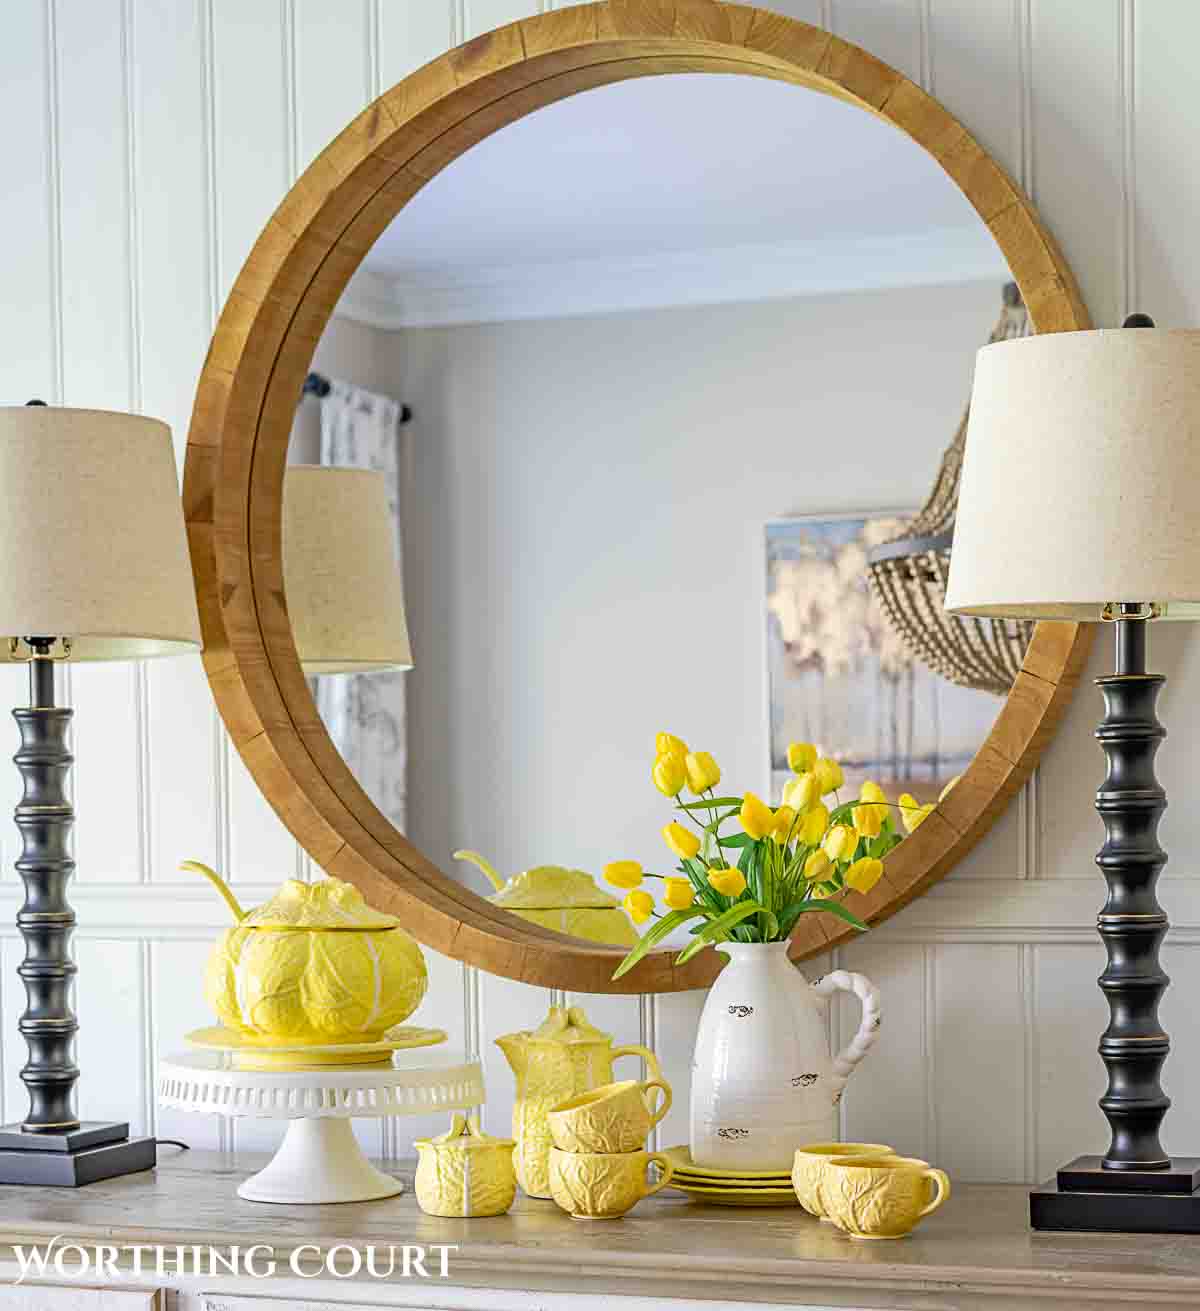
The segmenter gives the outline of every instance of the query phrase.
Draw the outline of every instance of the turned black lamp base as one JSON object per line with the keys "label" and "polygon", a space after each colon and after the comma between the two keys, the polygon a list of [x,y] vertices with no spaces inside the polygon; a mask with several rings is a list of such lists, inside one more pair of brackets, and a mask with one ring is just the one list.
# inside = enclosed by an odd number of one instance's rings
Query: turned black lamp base
{"label": "turned black lamp base", "polygon": [[62,1133],[28,1133],[19,1124],[0,1127],[0,1184],[15,1184],[77,1187],[117,1176],[153,1168],[156,1164],[156,1143],[152,1137],[128,1137],[128,1123],[84,1122],[76,1129]]}
{"label": "turned black lamp base", "polygon": [[1059,1170],[1056,1178],[1030,1193],[1030,1223],[1035,1230],[1169,1233],[1200,1233],[1200,1158],[1174,1158],[1165,1170],[1115,1171],[1102,1168],[1099,1156],[1082,1156]]}

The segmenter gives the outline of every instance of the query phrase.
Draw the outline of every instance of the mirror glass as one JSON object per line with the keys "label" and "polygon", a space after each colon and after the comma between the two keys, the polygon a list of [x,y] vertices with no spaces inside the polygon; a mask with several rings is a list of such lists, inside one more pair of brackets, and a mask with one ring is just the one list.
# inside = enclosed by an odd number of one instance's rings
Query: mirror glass
{"label": "mirror glass", "polygon": [[289,607],[315,698],[331,734],[375,804],[433,861],[484,895],[494,891],[478,867],[451,858],[461,848],[481,853],[502,877],[547,864],[599,874],[608,861],[633,858],[667,872],[659,830],[673,815],[650,781],[657,733],[671,732],[719,762],[722,794],[755,791],[776,804],[788,775],[787,743],[804,740],[843,764],[846,800],[865,777],[928,802],[969,762],[1003,702],[995,693],[955,687],[916,660],[865,584],[868,554],[926,503],[969,396],[973,356],[999,322],[1008,271],[985,226],[934,160],[884,121],[818,92],[746,76],[700,74],[630,80],[574,96],[505,128],[455,161],[411,201],[364,260],[316,352],[293,432],[291,463],[354,470],[314,487],[308,469],[288,471],[284,548]]}

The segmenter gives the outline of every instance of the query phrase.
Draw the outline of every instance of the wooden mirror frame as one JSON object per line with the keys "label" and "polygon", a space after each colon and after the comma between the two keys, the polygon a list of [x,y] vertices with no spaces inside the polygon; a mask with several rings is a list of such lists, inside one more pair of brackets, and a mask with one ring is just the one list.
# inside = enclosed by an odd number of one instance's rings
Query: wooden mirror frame
{"label": "wooden mirror frame", "polygon": [[[211,687],[233,741],[269,803],[322,870],[353,883],[429,947],[485,970],[526,982],[584,992],[655,992],[709,984],[724,960],[707,951],[677,969],[669,952],[655,952],[615,985],[610,976],[623,953],[540,929],[490,904],[437,869],[372,805],[327,735],[299,666],[287,614],[281,568],[281,494],[289,435],[302,384],[318,341],[348,280],[381,233],[425,183],[465,150],[503,126],[575,92],[639,76],[709,71],[770,77],[836,96],[890,122],[934,156],[985,221],[1005,257],[1038,332],[1083,329],[1090,325],[1073,276],[1028,199],[948,111],[897,70],[826,31],[761,9],[709,0],[608,0],[531,17],[476,38],[416,71],[369,106],[310,165],[261,232],[223,308],[200,380],[188,439],[183,493]],[[979,840],[1029,774],[1063,714],[1086,653],[1090,630],[1076,625],[1040,623],[1008,701],[958,786],[921,827],[887,857],[883,879],[858,908],[872,924],[884,920],[939,879]],[[802,916],[791,950],[796,960],[835,947],[855,934],[833,917]]]}

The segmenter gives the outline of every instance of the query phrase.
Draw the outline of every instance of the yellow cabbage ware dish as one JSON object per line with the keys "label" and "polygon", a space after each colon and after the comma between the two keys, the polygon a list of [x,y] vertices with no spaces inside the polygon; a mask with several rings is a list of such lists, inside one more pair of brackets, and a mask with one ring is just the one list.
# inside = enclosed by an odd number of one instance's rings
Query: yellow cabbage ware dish
{"label": "yellow cabbage ware dish", "polygon": [[603,891],[585,871],[556,866],[539,866],[518,874],[505,881],[481,854],[471,851],[456,851],[453,857],[472,863],[483,872],[496,889],[489,901],[537,925],[605,945],[632,947],[639,941],[639,935],[618,900]]}
{"label": "yellow cabbage ware dish", "polygon": [[427,973],[421,950],[394,917],[372,910],[354,886],[331,877],[312,885],[287,879],[271,899],[250,913],[243,910],[221,876],[199,862],[188,861],[182,867],[203,874],[218,889],[237,921],[215,943],[205,969],[204,994],[225,1028],[260,1045],[308,1043],[315,1045],[376,1042],[413,1013],[427,992]]}

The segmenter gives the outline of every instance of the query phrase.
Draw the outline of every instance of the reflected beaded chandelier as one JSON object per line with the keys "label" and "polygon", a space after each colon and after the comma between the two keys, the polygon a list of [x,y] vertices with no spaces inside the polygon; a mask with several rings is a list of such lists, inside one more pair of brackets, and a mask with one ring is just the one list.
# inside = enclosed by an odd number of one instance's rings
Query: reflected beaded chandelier
{"label": "reflected beaded chandelier", "polygon": [[[1029,621],[965,618],[948,614],[944,606],[969,409],[969,405],[942,459],[934,486],[925,505],[906,527],[904,536],[882,544],[869,552],[868,581],[890,623],[914,656],[953,684],[1006,696],[1019,671],[1035,625]],[[1001,314],[989,338],[989,343],[1025,336],[1030,332],[1028,316],[1015,282],[1004,285]]]}

